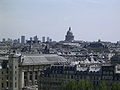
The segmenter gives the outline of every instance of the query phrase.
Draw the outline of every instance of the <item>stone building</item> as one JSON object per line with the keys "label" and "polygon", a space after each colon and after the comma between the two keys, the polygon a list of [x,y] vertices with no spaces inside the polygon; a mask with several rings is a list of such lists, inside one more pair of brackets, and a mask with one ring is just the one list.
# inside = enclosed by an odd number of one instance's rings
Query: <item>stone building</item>
{"label": "stone building", "polygon": [[120,64],[120,54],[115,54],[115,55],[111,57],[111,63],[115,65],[118,64]]}
{"label": "stone building", "polygon": [[8,90],[8,78],[9,80],[8,75],[8,71],[7,67],[8,59],[7,57],[2,57],[4,56],[3,53],[0,57],[0,90]]}
{"label": "stone building", "polygon": [[44,54],[40,55],[41,54],[35,55],[36,54],[32,55],[25,55],[23,56],[19,54],[19,55],[14,54],[10,54],[8,60],[3,60],[1,64],[0,73],[0,90],[37,90],[38,88],[38,73],[48,67],[52,64],[56,64],[57,63],[61,64],[66,63],[66,59],[63,58],[63,57],[56,55],[49,55],[51,54],[42,55]]}
{"label": "stone building", "polygon": [[[38,86],[38,90],[61,90],[61,84],[68,81],[73,80],[77,80],[77,81],[81,80],[85,80],[91,82],[93,85],[95,89],[97,87],[101,80],[105,81],[105,82],[107,85],[111,85],[112,81],[113,83],[114,81],[119,82],[120,78],[120,70],[116,69],[114,65],[104,65],[100,67],[78,67],[75,65],[53,65],[42,72],[40,73]],[[117,74],[116,72],[117,70]]]}

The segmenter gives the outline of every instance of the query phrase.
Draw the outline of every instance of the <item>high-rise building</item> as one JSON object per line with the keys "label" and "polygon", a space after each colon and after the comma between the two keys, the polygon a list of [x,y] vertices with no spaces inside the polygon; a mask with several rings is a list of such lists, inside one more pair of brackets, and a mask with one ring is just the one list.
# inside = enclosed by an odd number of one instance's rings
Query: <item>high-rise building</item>
{"label": "high-rise building", "polygon": [[67,30],[67,35],[65,37],[65,41],[68,42],[72,42],[74,40],[74,36],[72,32],[71,33],[71,28],[70,26],[68,32]]}
{"label": "high-rise building", "polygon": [[42,37],[42,42],[45,42],[45,37]]}
{"label": "high-rise building", "polygon": [[20,43],[20,39],[18,37],[18,43]]}
{"label": "high-rise building", "polygon": [[47,42],[50,42],[50,38],[48,36],[47,38]]}
{"label": "high-rise building", "polygon": [[25,44],[25,36],[21,36],[21,44]]}

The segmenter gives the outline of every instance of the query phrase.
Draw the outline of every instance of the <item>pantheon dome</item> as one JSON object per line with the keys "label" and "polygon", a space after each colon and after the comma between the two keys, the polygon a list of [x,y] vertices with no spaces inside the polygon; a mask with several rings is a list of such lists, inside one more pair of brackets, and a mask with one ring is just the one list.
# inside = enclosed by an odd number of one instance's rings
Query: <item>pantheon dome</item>
{"label": "pantheon dome", "polygon": [[67,30],[67,35],[65,37],[65,41],[70,42],[72,42],[74,40],[74,36],[72,32],[71,33],[71,28],[70,26],[68,32]]}

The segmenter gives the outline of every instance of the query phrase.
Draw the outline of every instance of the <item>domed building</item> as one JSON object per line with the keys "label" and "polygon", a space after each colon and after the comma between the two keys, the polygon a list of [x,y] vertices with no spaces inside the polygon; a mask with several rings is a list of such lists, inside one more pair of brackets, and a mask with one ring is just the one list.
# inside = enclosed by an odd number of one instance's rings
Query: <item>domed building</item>
{"label": "domed building", "polygon": [[72,42],[74,40],[74,36],[72,32],[71,33],[71,28],[70,26],[68,32],[67,30],[67,35],[65,37],[65,41],[68,42]]}

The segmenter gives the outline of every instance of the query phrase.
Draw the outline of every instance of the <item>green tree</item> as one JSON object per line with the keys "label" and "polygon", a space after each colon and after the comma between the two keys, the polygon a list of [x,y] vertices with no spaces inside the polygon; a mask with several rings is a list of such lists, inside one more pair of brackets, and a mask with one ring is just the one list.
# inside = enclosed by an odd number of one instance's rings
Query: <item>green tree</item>
{"label": "green tree", "polygon": [[93,85],[90,83],[86,81],[82,80],[78,81],[69,81],[62,84],[62,90],[93,90]]}
{"label": "green tree", "polygon": [[112,90],[120,90],[120,82],[114,82],[113,84],[112,82],[111,89]]}
{"label": "green tree", "polygon": [[72,81],[74,80],[70,81],[69,81],[62,84],[62,90],[78,90],[75,88],[77,88],[76,84],[77,86],[77,81]]}
{"label": "green tree", "polygon": [[91,83],[84,80],[80,80],[78,83],[77,88],[77,90],[93,90],[93,85]]}
{"label": "green tree", "polygon": [[108,88],[106,84],[104,83],[106,82],[101,81],[98,86],[97,89],[98,90],[108,90]]}

